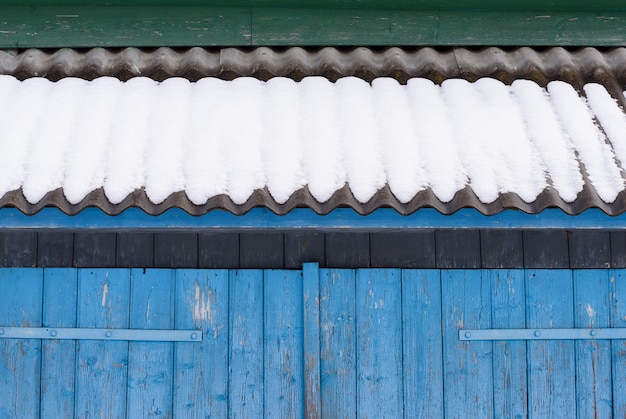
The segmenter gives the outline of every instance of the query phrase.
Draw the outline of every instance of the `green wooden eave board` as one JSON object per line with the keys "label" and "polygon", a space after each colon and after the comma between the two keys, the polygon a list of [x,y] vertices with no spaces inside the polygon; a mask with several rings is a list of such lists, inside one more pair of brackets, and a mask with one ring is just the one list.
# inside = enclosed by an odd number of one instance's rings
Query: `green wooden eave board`
{"label": "green wooden eave board", "polygon": [[407,9],[400,10],[382,9],[239,7],[195,6],[176,7],[164,6],[4,6],[0,5],[0,48],[96,47],[217,46],[366,45],[439,46],[457,45],[540,46],[626,46],[626,10],[597,12],[587,11],[522,11],[434,10],[430,11]]}

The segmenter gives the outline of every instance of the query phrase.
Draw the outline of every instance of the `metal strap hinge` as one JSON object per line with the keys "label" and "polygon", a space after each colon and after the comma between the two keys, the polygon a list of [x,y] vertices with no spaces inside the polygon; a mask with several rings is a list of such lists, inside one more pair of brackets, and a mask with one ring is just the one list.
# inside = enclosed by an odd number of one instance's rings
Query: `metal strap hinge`
{"label": "metal strap hinge", "polygon": [[86,328],[39,328],[17,327],[0,327],[0,338],[23,339],[63,339],[86,340],[134,341],[151,341],[170,342],[174,341],[187,342],[201,342],[203,339],[203,334],[201,330],[157,330],[135,329],[108,329]]}
{"label": "metal strap hinge", "polygon": [[593,329],[571,328],[564,328],[562,329],[495,329],[459,330],[459,339],[463,341],[475,341],[514,340],[574,340],[597,339],[626,339],[626,328],[597,328]]}

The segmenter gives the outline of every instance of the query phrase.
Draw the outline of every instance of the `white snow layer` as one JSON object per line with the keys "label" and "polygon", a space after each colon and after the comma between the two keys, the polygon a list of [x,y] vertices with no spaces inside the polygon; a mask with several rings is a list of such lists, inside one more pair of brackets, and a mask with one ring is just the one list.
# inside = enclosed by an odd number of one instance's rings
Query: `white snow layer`
{"label": "white snow layer", "polygon": [[123,82],[107,77],[91,81],[69,78],[54,83],[38,77],[19,81],[10,76],[0,76],[0,196],[21,188],[28,202],[37,203],[49,192],[61,187],[69,203],[78,203],[92,191],[102,187],[109,201],[117,205],[135,190],[144,188],[149,199],[158,205],[174,192],[184,191],[193,203],[200,206],[213,196],[227,194],[235,204],[244,204],[256,190],[267,188],[277,203],[284,203],[297,191],[306,186],[315,199],[323,203],[347,183],[357,201],[367,203],[385,184],[402,204],[411,201],[418,192],[429,189],[443,202],[450,202],[458,191],[469,185],[482,202],[491,203],[504,193],[513,193],[530,203],[546,188],[553,188],[566,203],[574,201],[587,180],[605,203],[613,202],[625,186],[622,166],[626,160],[626,114],[600,84],[585,85],[585,100],[568,83],[551,82],[546,90],[531,81],[518,80],[509,87],[493,79],[482,79],[474,83],[449,79],[439,86],[426,79],[411,79],[405,86],[386,78],[375,79],[372,84],[356,78],[343,78],[334,83],[320,77],[310,77],[298,82],[279,77],[263,82],[249,77],[229,81],[207,78],[193,83],[176,77],[160,83],[142,77]]}

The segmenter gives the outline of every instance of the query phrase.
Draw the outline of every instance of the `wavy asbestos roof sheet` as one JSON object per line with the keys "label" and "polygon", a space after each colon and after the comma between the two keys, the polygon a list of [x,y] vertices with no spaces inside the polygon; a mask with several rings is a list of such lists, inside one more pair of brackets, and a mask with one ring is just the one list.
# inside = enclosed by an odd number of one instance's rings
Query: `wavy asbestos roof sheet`
{"label": "wavy asbestos roof sheet", "polygon": [[322,214],[347,205],[364,214],[381,207],[392,207],[404,215],[431,206],[446,214],[468,206],[490,215],[511,207],[535,214],[547,207],[559,207],[571,215],[595,206],[612,215],[626,211],[625,175],[626,147],[626,115],[623,110],[626,49],[603,52],[589,48],[574,52],[556,48],[540,52],[527,48],[506,51],[494,48],[477,51],[463,49],[406,51],[396,48],[376,52],[363,48],[345,51],[329,48],[313,51],[296,48],[280,51],[267,49],[210,51],[194,48],[183,51],[164,49],[148,52],[135,49],[44,52],[32,49],[18,54],[0,52],[0,123],[0,206],[14,206],[31,215],[45,206],[56,206],[70,215],[92,205],[114,215],[133,205],[155,215],[175,206],[197,215],[219,208],[240,214],[260,205],[282,215],[295,207],[309,207]]}

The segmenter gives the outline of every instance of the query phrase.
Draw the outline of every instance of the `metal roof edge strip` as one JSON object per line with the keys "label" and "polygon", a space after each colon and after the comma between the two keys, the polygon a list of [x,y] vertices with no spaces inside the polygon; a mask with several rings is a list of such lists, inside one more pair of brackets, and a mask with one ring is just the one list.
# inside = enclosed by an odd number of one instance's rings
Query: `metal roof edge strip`
{"label": "metal roof edge strip", "polygon": [[35,7],[5,6],[0,7],[3,24],[0,39],[0,48],[110,47],[205,46],[372,45],[502,45],[622,46],[626,31],[626,11],[616,11],[525,11],[407,10],[239,7],[190,6],[186,7],[70,6]]}
{"label": "metal roof edge strip", "polygon": [[192,216],[177,208],[172,208],[157,217],[148,214],[138,208],[129,208],[116,216],[110,216],[96,208],[88,208],[73,216],[67,215],[56,208],[43,208],[36,217],[27,216],[14,208],[0,208],[0,230],[43,230],[47,229],[68,230],[209,230],[308,230],[348,230],[355,231],[437,229],[517,229],[524,230],[547,229],[576,229],[593,230],[597,229],[626,230],[626,215],[610,216],[597,209],[589,209],[576,216],[569,215],[556,208],[547,209],[539,214],[529,214],[516,210],[508,210],[487,217],[474,209],[462,209],[451,215],[444,215],[431,208],[424,208],[410,215],[402,215],[390,208],[380,208],[365,217],[348,208],[338,208],[326,215],[319,215],[309,208],[298,208],[285,215],[277,215],[265,208],[254,208],[244,215],[237,215],[221,210],[215,210],[202,216]]}

